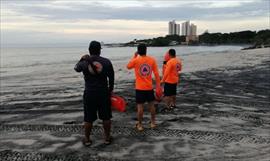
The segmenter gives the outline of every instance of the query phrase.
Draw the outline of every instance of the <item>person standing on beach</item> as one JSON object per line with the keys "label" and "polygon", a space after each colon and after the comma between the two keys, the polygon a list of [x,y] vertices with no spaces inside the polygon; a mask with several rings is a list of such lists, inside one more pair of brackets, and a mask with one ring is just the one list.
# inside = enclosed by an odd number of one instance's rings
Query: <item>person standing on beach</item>
{"label": "person standing on beach", "polygon": [[101,44],[96,41],[92,41],[89,46],[89,51],[90,55],[84,55],[80,60],[74,67],[75,71],[79,72],[83,72],[84,76],[85,84],[85,88],[83,97],[84,111],[84,119],[85,137],[82,143],[86,146],[90,146],[92,142],[90,138],[91,131],[93,126],[93,122],[97,119],[97,112],[99,119],[103,120],[103,124],[105,140],[104,144],[110,144],[112,138],[110,134],[111,128],[111,117],[112,119],[111,102],[110,97],[114,87],[114,72],[112,64],[110,60],[106,58],[100,56],[101,52]]}
{"label": "person standing on beach", "polygon": [[142,123],[144,108],[143,106],[147,101],[151,115],[151,119],[150,126],[152,128],[156,128],[156,124],[155,120],[156,110],[154,105],[155,99],[153,88],[152,75],[153,72],[155,77],[156,83],[156,89],[161,88],[160,85],[160,79],[157,64],[154,58],[150,57],[146,55],[147,51],[147,48],[145,44],[139,44],[137,48],[137,51],[127,65],[128,70],[129,69],[133,69],[134,67],[135,73],[135,77],[136,81],[135,82],[137,110],[137,117],[138,121],[136,124],[136,129],[139,131],[143,131],[143,127]]}
{"label": "person standing on beach", "polygon": [[164,98],[168,109],[172,109],[176,107],[176,91],[177,85],[179,81],[179,73],[182,69],[182,64],[181,60],[176,57],[176,52],[174,49],[170,49],[169,52],[169,56],[170,58],[166,64],[166,68],[164,72],[163,79],[162,77],[161,83],[165,83],[164,86],[164,94],[165,98]]}

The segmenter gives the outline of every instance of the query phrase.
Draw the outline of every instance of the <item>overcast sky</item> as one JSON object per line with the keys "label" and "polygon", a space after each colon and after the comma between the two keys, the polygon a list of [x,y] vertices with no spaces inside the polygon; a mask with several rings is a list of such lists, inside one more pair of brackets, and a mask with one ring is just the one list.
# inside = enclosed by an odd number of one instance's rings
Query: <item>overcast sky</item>
{"label": "overcast sky", "polygon": [[269,29],[269,20],[270,0],[202,0],[154,1],[145,1],[141,0],[133,1],[116,1],[64,0],[1,0],[1,44],[44,44],[87,43],[91,40],[105,41],[105,43],[118,42],[126,42],[135,39],[150,38],[160,36],[165,36],[168,32],[168,21],[175,20],[178,24],[188,20],[197,25],[199,34],[203,33],[207,29],[211,32],[231,32],[245,30],[254,30]]}

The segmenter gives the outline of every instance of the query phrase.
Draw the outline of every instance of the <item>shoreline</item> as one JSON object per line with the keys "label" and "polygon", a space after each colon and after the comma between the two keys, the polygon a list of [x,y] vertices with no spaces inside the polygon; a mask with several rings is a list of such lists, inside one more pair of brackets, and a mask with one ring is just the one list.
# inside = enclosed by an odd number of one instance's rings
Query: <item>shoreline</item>
{"label": "shoreline", "polygon": [[[133,81],[129,80],[116,82],[121,85],[116,88],[116,94],[123,95],[128,103],[128,110],[124,113],[113,112],[113,125],[112,134],[114,138],[114,143],[106,147],[102,146],[102,121],[97,121],[93,130],[93,144],[90,148],[86,148],[81,145],[83,116],[81,95],[72,95],[58,102],[54,99],[43,102],[31,102],[19,104],[4,104],[0,111],[0,159],[7,160],[28,158],[37,159],[41,156],[44,160],[52,158],[66,160],[73,158],[84,160],[145,160],[155,160],[160,161],[167,160],[176,161],[180,159],[189,160],[211,160],[215,161],[230,160],[241,160],[245,161],[266,160],[270,157],[270,100],[270,82],[270,57],[267,49],[253,50],[206,55],[190,55],[183,58],[185,63],[193,64],[185,69],[181,76],[177,94],[177,108],[170,112],[163,112],[164,103],[157,104],[157,120],[158,128],[154,130],[149,129],[148,124],[150,117],[149,112],[145,109],[144,123],[145,131],[141,133],[134,130],[134,125],[136,121],[136,114]],[[56,90],[45,89],[50,93]]]}

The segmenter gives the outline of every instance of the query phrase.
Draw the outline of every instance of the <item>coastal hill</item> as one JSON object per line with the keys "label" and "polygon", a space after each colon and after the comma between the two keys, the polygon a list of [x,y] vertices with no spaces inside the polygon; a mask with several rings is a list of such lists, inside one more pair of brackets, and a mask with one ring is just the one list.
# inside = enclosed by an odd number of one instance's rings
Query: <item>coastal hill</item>
{"label": "coastal hill", "polygon": [[[254,48],[264,45],[265,47],[270,46],[270,30],[266,28],[266,30],[255,31],[251,31],[249,30],[237,32],[223,33],[210,33],[206,32],[200,35],[199,36],[199,41],[192,41],[187,44],[192,45],[211,45],[242,44],[250,44],[254,46]],[[160,37],[149,39],[144,39],[140,40],[134,39],[134,40],[127,43],[124,43],[123,46],[135,46],[140,43],[145,43],[149,46],[170,46],[182,44],[184,43],[186,39],[185,36],[173,35],[167,35],[164,37]]]}

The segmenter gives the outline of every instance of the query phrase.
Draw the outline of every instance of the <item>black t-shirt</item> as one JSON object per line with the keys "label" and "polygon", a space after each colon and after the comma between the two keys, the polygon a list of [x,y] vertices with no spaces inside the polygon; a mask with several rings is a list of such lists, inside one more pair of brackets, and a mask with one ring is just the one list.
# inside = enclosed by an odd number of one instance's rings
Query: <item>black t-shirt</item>
{"label": "black t-shirt", "polygon": [[74,70],[78,72],[83,72],[85,81],[85,90],[88,91],[96,92],[101,91],[107,91],[111,92],[113,90],[114,86],[114,72],[112,64],[110,60],[106,58],[100,56],[92,55],[87,59],[83,59],[81,60],[75,65]]}

